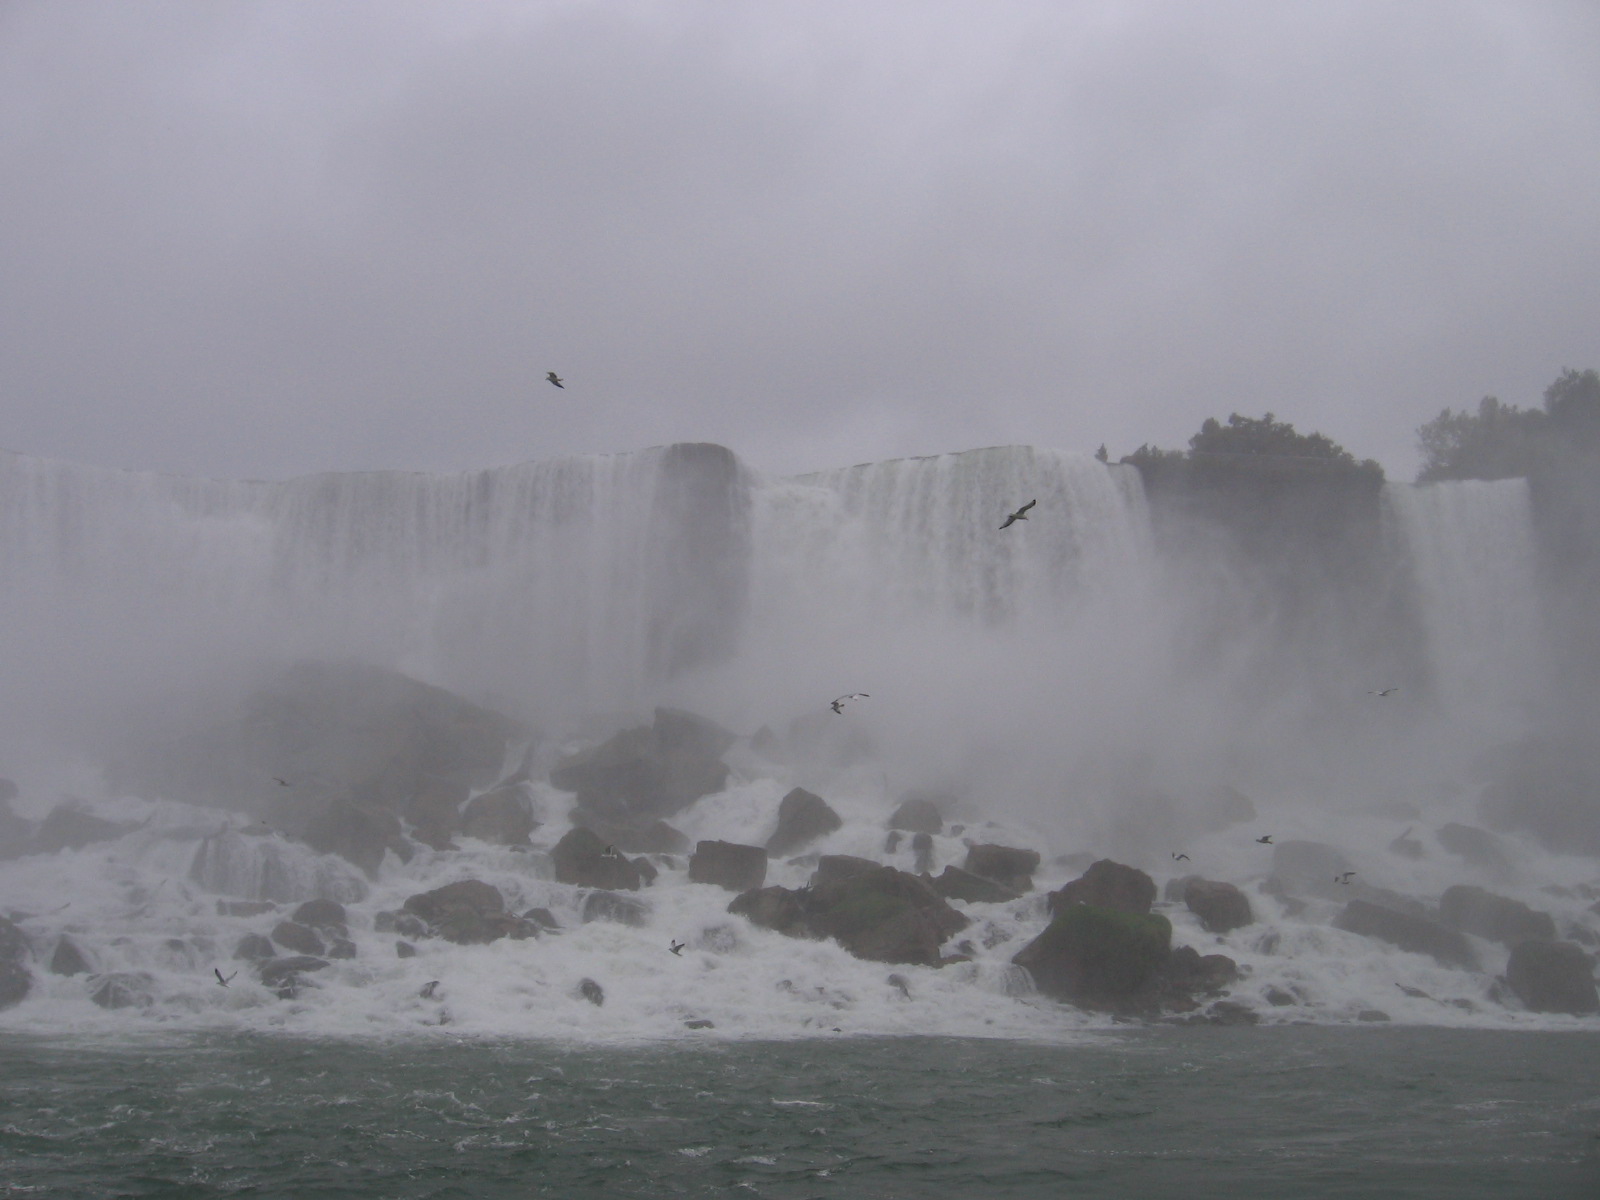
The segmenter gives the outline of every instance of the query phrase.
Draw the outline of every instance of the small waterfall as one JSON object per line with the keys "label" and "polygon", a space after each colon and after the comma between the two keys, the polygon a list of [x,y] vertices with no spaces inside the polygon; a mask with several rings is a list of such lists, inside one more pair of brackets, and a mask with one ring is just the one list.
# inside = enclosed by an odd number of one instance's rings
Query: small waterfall
{"label": "small waterfall", "polygon": [[1520,721],[1544,672],[1543,651],[1531,507],[1526,480],[1464,481],[1418,485],[1388,484],[1384,497],[1412,565],[1436,691],[1446,709],[1481,727],[1505,731]]}

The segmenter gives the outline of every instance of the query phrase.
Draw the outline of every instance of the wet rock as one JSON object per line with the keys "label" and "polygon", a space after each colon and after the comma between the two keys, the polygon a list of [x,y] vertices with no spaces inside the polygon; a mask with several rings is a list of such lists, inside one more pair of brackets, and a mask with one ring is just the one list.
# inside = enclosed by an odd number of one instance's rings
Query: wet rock
{"label": "wet rock", "polygon": [[1218,1000],[1209,1005],[1205,1010],[1180,1019],[1181,1023],[1230,1027],[1252,1026],[1258,1024],[1260,1019],[1259,1014],[1245,1004],[1231,1000]]}
{"label": "wet rock", "polygon": [[420,938],[428,936],[430,932],[427,922],[412,912],[389,910],[377,912],[374,919],[374,930],[380,933],[397,933],[407,938]]}
{"label": "wet rock", "polygon": [[1272,858],[1272,873],[1290,894],[1342,898],[1340,887],[1334,881],[1336,877],[1352,869],[1352,864],[1342,851],[1328,844],[1306,840],[1290,840],[1274,844]]}
{"label": "wet rock", "polygon": [[289,919],[293,922],[312,929],[342,933],[347,932],[347,915],[343,905],[331,900],[319,898],[304,902],[293,910]]}
{"label": "wet rock", "polygon": [[932,835],[939,835],[944,829],[943,807],[953,802],[953,798],[942,793],[928,792],[908,792],[888,819],[887,825],[890,829]]}
{"label": "wet rock", "polygon": [[1440,900],[1440,916],[1448,924],[1462,931],[1511,946],[1526,940],[1556,941],[1556,930],[1553,917],[1517,901],[1474,886],[1458,885],[1447,888]]}
{"label": "wet rock", "polygon": [[968,924],[967,919],[947,904],[927,883],[907,873],[874,864],[871,870],[831,878],[819,871],[813,878],[807,897],[809,925],[820,934],[834,938],[854,956],[873,961],[930,965],[939,964],[941,943]]}
{"label": "wet rock", "polygon": [[647,887],[653,885],[659,876],[658,870],[650,860],[643,855],[629,860],[638,872],[643,886]]}
{"label": "wet rock", "polygon": [[914,857],[913,868],[915,872],[920,874],[930,871],[933,863],[933,844],[931,835],[923,831],[919,831],[913,834],[911,843]]}
{"label": "wet rock", "polygon": [[1600,1002],[1594,978],[1594,963],[1581,947],[1571,942],[1539,941],[1530,940],[1513,947],[1506,971],[1506,983],[1527,1008],[1533,1011],[1581,1015],[1600,1012]]}
{"label": "wet rock", "polygon": [[1018,899],[1022,893],[992,880],[954,866],[947,866],[940,875],[930,881],[934,891],[944,898],[961,900],[965,902],[991,903],[1002,902]]}
{"label": "wet rock", "polygon": [[407,941],[400,940],[395,943],[395,947],[397,958],[404,959],[415,957],[417,953],[416,947]]}
{"label": "wet rock", "polygon": [[586,923],[599,920],[639,927],[647,923],[650,910],[649,905],[641,899],[614,891],[596,890],[585,898],[582,910],[582,920]]}
{"label": "wet rock", "polygon": [[583,827],[573,827],[553,848],[551,855],[557,882],[611,890],[638,890],[642,881],[638,868],[618,852],[606,853],[608,846],[593,832]]}
{"label": "wet rock", "polygon": [[82,801],[66,800],[50,811],[40,823],[27,847],[27,852],[33,854],[52,853],[65,849],[77,849],[87,845],[117,839],[135,826],[119,824],[94,816]]}
{"label": "wet rock", "polygon": [[147,1008],[154,1004],[156,999],[156,983],[154,977],[144,972],[119,972],[89,976],[90,999],[100,1007],[110,1009],[133,1008]]}
{"label": "wet rock", "polygon": [[1093,863],[1081,877],[1048,896],[1048,910],[1053,915],[1058,915],[1071,905],[1082,904],[1134,913],[1149,913],[1156,895],[1154,880],[1143,871],[1104,858]]}
{"label": "wet rock", "polygon": [[819,796],[802,788],[795,787],[780,802],[776,830],[765,846],[768,855],[779,856],[792,853],[809,843],[841,828],[842,821],[835,811]]}
{"label": "wet rock", "polygon": [[1062,906],[1048,927],[1011,960],[1027,970],[1042,993],[1084,1008],[1116,1012],[1146,1011],[1155,1007],[1163,969],[1170,955],[1171,923],[1161,915],[1084,903],[1070,903]]}
{"label": "wet rock", "polygon": [[967,925],[967,919],[950,907],[926,882],[904,872],[847,856],[827,856],[837,860],[831,873],[819,871],[804,889],[763,888],[744,893],[731,903],[728,911],[748,917],[753,923],[791,936],[815,938],[832,937],[856,957],[882,962],[939,965],[941,943]]}
{"label": "wet rock", "polygon": [[1187,907],[1198,916],[1204,929],[1213,933],[1224,933],[1253,923],[1254,917],[1247,897],[1235,886],[1229,883],[1194,878],[1187,886],[1184,893],[1184,901]]}
{"label": "wet rock", "polygon": [[1429,955],[1442,964],[1472,970],[1480,969],[1477,958],[1470,944],[1460,932],[1428,919],[1390,909],[1362,900],[1351,900],[1334,922],[1334,927],[1388,942],[1404,950]]}
{"label": "wet rock", "polygon": [[537,928],[506,912],[503,898],[497,889],[483,882],[468,879],[408,897],[404,904],[405,910],[424,921],[432,934],[457,944],[484,944],[506,937],[519,939],[537,935]]}
{"label": "wet rock", "polygon": [[1370,1023],[1382,1023],[1391,1021],[1390,1015],[1383,1010],[1373,1009],[1361,1009],[1356,1016],[1358,1021]]}
{"label": "wet rock", "polygon": [[8,918],[0,917],[0,1011],[22,1002],[31,988],[32,978],[28,967],[29,947],[27,940],[21,929]]}
{"label": "wet rock", "polygon": [[523,920],[536,926],[542,931],[559,932],[562,927],[547,907],[534,907],[521,914]]}
{"label": "wet rock", "polygon": [[879,869],[880,864],[870,859],[848,855],[825,855],[818,858],[811,881],[812,885],[836,882]]}
{"label": "wet rock", "polygon": [[694,1018],[683,1021],[685,1028],[693,1030],[711,1029],[715,1027],[711,1020],[702,1018]]}
{"label": "wet rock", "polygon": [[1420,860],[1424,854],[1424,847],[1420,840],[1410,836],[1412,830],[1408,828],[1395,838],[1388,845],[1389,852],[1398,856],[1414,860]]}
{"label": "wet rock", "polygon": [[64,934],[58,941],[48,968],[53,974],[67,976],[91,973],[92,969],[90,963],[82,950],[70,936]]}
{"label": "wet rock", "polygon": [[293,921],[283,921],[273,928],[270,936],[273,942],[285,949],[300,955],[319,956],[325,953],[326,948],[317,931]]}
{"label": "wet rock", "polygon": [[736,741],[735,735],[705,719],[680,710],[656,708],[652,725],[623,731],[597,747],[566,759],[549,774],[553,786],[576,793],[578,806],[607,818],[669,817],[704,796],[724,789],[729,769],[720,757]]}
{"label": "wet rock", "polygon": [[359,868],[370,878],[375,878],[386,854],[392,850],[401,861],[409,861],[413,851],[403,834],[399,819],[394,813],[370,804],[360,804],[345,798],[328,802],[310,821],[305,828],[304,841],[319,852],[339,855]]}
{"label": "wet rock", "polygon": [[1032,890],[1032,875],[1040,863],[1040,855],[1035,851],[991,844],[982,844],[969,847],[963,868],[972,874],[991,880],[1006,888],[1021,894]]}
{"label": "wet rock", "polygon": [[689,861],[688,875],[690,882],[714,884],[734,892],[741,892],[762,887],[767,867],[767,852],[759,847],[721,841],[700,841]]}
{"label": "wet rock", "polygon": [[277,906],[271,901],[220,900],[216,902],[217,915],[237,917],[248,917],[260,915],[274,910]]}
{"label": "wet rock", "polygon": [[586,977],[580,981],[578,989],[580,996],[597,1007],[603,1006],[605,999],[604,991],[600,984],[592,979]]}
{"label": "wet rock", "polygon": [[1509,870],[1510,860],[1499,837],[1483,829],[1458,823],[1448,823],[1437,831],[1436,837],[1442,847],[1466,861],[1495,873],[1505,873]]}
{"label": "wet rock", "polygon": [[306,976],[328,967],[331,963],[318,957],[301,955],[300,956],[276,957],[259,964],[257,973],[262,984],[277,994],[280,999],[294,999],[304,987],[309,985]]}
{"label": "wet rock", "polygon": [[[278,827],[298,833],[307,819],[309,808],[334,797],[402,816],[414,798],[436,785],[483,788],[497,781],[510,744],[530,739],[528,727],[440,688],[387,669],[351,661],[327,662],[305,661],[279,672],[243,699],[236,710],[210,726],[125,756],[109,771],[114,788],[135,794],[209,805],[218,794],[249,798]],[[278,787],[273,777],[283,778],[292,786]]]}
{"label": "wet rock", "polygon": [[754,925],[794,937],[820,937],[809,926],[805,892],[799,890],[773,886],[750,890],[736,897],[729,905],[728,912],[745,917]]}
{"label": "wet rock", "polygon": [[1203,878],[1199,875],[1191,874],[1172,879],[1167,881],[1162,890],[1162,898],[1166,901],[1180,904],[1184,901],[1187,888],[1190,883]]}
{"label": "wet rock", "polygon": [[233,959],[254,962],[264,962],[276,956],[277,951],[270,939],[260,934],[250,933],[241,938],[234,950]]}
{"label": "wet rock", "polygon": [[463,780],[428,777],[416,780],[415,789],[399,806],[399,812],[411,826],[411,837],[435,850],[457,850],[452,836],[460,830],[462,808],[471,792],[470,786]]}
{"label": "wet rock", "polygon": [[1185,946],[1174,948],[1162,969],[1162,987],[1167,996],[1216,993],[1236,982],[1239,977],[1239,966],[1231,957],[1220,954],[1201,955],[1192,947]]}
{"label": "wet rock", "polygon": [[1291,1006],[1299,1003],[1298,998],[1291,993],[1274,986],[1268,986],[1264,993],[1264,998],[1268,1004],[1276,1007]]}
{"label": "wet rock", "polygon": [[461,817],[461,834],[502,845],[530,845],[530,834],[538,825],[527,789],[522,786],[507,786],[477,796],[468,803]]}

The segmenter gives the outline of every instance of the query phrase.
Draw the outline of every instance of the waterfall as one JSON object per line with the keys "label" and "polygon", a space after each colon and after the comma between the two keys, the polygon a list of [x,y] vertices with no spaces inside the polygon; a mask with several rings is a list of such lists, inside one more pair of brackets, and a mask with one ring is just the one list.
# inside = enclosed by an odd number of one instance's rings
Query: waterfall
{"label": "waterfall", "polygon": [[1480,728],[1507,733],[1523,719],[1540,680],[1545,678],[1532,516],[1526,479],[1463,481],[1418,485],[1388,484],[1384,495],[1414,577],[1435,689],[1445,710]]}
{"label": "waterfall", "polygon": [[742,617],[748,549],[748,483],[738,460],[718,446],[678,445],[624,455],[556,460],[450,475],[391,472],[322,475],[275,483],[222,482],[103,470],[0,452],[0,648],[12,682],[42,688],[65,677],[100,688],[112,679],[137,689],[177,683],[217,660],[325,655],[367,657],[455,687],[573,711],[637,706],[662,679],[730,652]]}

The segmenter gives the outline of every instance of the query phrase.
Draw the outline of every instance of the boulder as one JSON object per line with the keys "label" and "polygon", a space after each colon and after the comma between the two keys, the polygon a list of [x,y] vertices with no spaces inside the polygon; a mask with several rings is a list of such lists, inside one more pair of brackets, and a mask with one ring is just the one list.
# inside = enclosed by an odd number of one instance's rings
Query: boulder
{"label": "boulder", "polygon": [[357,803],[346,798],[329,802],[305,825],[304,842],[320,852],[339,855],[359,868],[370,878],[374,878],[387,852],[393,850],[401,861],[409,860],[413,851],[403,834],[399,819],[393,813],[374,805]]}
{"label": "boulder", "polygon": [[40,823],[28,846],[28,853],[51,853],[66,849],[77,849],[87,845],[117,839],[134,826],[118,824],[93,815],[82,801],[64,799],[62,803],[53,808]]}
{"label": "boulder", "polygon": [[1479,969],[1478,959],[1470,944],[1460,932],[1431,920],[1391,909],[1363,900],[1351,900],[1333,923],[1337,928],[1385,941],[1404,950],[1428,955],[1444,965],[1473,970]]}
{"label": "boulder", "polygon": [[322,938],[317,931],[293,921],[283,921],[273,928],[270,936],[273,942],[285,949],[300,955],[321,956],[327,951]]}
{"label": "boulder", "polygon": [[1200,955],[1192,946],[1174,947],[1164,968],[1165,988],[1168,994],[1217,993],[1238,980],[1239,970],[1236,962],[1231,957],[1220,954]]}
{"label": "boulder", "polygon": [[933,849],[932,836],[923,830],[913,833],[911,844],[913,853],[914,871],[920,874],[930,871],[933,863]]}
{"label": "boulder", "polygon": [[381,933],[397,933],[408,938],[420,938],[428,936],[430,931],[427,922],[413,912],[390,910],[383,910],[374,915],[374,931]]}
{"label": "boulder", "polygon": [[148,1008],[156,1002],[156,985],[154,977],[144,972],[119,972],[89,976],[90,999],[100,1007],[109,1009],[132,1008]]}
{"label": "boulder", "polygon": [[83,951],[69,935],[62,935],[58,941],[49,965],[51,973],[64,976],[91,973],[92,969],[88,960]]}
{"label": "boulder", "polygon": [[264,962],[276,956],[277,952],[271,940],[265,936],[257,933],[245,934],[237,944],[232,955],[233,959],[254,962]]}
{"label": "boulder", "polygon": [[720,841],[700,841],[689,861],[688,877],[691,882],[713,884],[735,892],[742,892],[761,887],[764,882],[767,866],[767,852],[760,847]]}
{"label": "boulder", "polygon": [[280,999],[295,999],[302,988],[309,985],[304,977],[329,966],[326,960],[313,956],[289,956],[270,959],[258,965],[258,976],[262,984],[275,992]]}
{"label": "boulder", "polygon": [[659,819],[632,821],[611,818],[580,808],[574,808],[570,815],[573,825],[591,830],[603,843],[631,853],[672,854],[686,853],[692,847],[687,837],[669,824]]}
{"label": "boulder", "polygon": [[28,967],[29,947],[26,937],[18,926],[8,918],[0,916],[0,1009],[9,1008],[21,1002],[31,989],[32,977]]}
{"label": "boulder", "polygon": [[608,818],[667,817],[725,786],[729,769],[720,757],[736,741],[735,735],[709,721],[681,710],[656,708],[652,725],[626,730],[591,749],[567,758],[551,771],[550,780],[555,787],[577,793],[577,806]]}
{"label": "boulder", "polygon": [[552,850],[551,856],[557,882],[610,890],[638,890],[642,882],[638,868],[613,848],[608,855],[607,844],[589,829],[575,826],[564,835]]}
{"label": "boulder", "polygon": [[1552,915],[1531,908],[1523,903],[1473,886],[1457,885],[1447,889],[1440,900],[1440,916],[1448,924],[1464,932],[1512,946],[1522,941],[1535,940],[1553,942],[1557,940],[1557,932]]}
{"label": "boulder", "polygon": [[839,876],[814,875],[808,894],[808,923],[819,935],[833,938],[856,957],[879,962],[939,965],[941,944],[968,924],[967,919],[951,907],[927,883],[910,874],[875,864],[871,870]]}
{"label": "boulder", "polygon": [[1148,1011],[1156,1005],[1162,971],[1170,955],[1171,923],[1161,915],[1084,903],[1070,903],[1062,906],[1048,927],[1011,960],[1026,969],[1042,993],[1081,1007],[1114,1012]]}
{"label": "boulder", "polygon": [[812,885],[837,881],[878,869],[880,864],[873,860],[851,855],[824,855],[817,860],[811,881]]}
{"label": "boulder", "polygon": [[343,934],[347,932],[347,920],[346,911],[342,905],[335,901],[318,898],[303,903],[296,907],[290,915],[290,920],[306,927]]}
{"label": "boulder", "polygon": [[1071,905],[1080,904],[1134,913],[1149,913],[1156,895],[1156,887],[1152,878],[1143,871],[1106,859],[1092,863],[1080,878],[1049,894],[1048,909],[1052,915],[1058,915]]}
{"label": "boulder", "polygon": [[1254,917],[1248,898],[1234,885],[1224,882],[1197,879],[1190,880],[1184,890],[1184,901],[1189,910],[1198,916],[1204,929],[1213,933],[1224,933],[1253,923]]}
{"label": "boulder", "polygon": [[1352,864],[1342,851],[1328,844],[1306,840],[1289,840],[1273,845],[1272,872],[1289,894],[1343,898],[1347,895],[1335,881],[1336,877],[1352,869]]}
{"label": "boulder", "polygon": [[950,802],[950,798],[939,793],[927,792],[910,792],[905,795],[889,818],[887,824],[888,829],[932,835],[941,834],[944,826],[943,806]]}
{"label": "boulder", "polygon": [[457,944],[484,944],[506,937],[519,939],[537,935],[537,928],[506,912],[503,898],[497,889],[483,882],[468,879],[408,897],[403,909],[424,921],[432,934]]}
{"label": "boulder", "polygon": [[1040,855],[1035,851],[990,844],[970,846],[963,865],[967,872],[991,880],[1017,893],[1025,893],[1032,890],[1032,875],[1040,863]]}
{"label": "boulder", "polygon": [[1189,884],[1202,878],[1201,876],[1191,874],[1174,878],[1167,881],[1162,890],[1162,899],[1168,902],[1177,903],[1183,902]]}
{"label": "boulder", "polygon": [[534,819],[533,807],[526,788],[519,785],[498,788],[473,798],[467,805],[461,816],[460,831],[463,835],[502,845],[529,845],[530,834],[540,823]]}
{"label": "boulder", "polygon": [[745,917],[754,925],[794,937],[819,937],[811,928],[808,921],[807,895],[804,891],[774,886],[750,890],[736,897],[727,908],[730,913]]}
{"label": "boulder", "polygon": [[[115,790],[209,805],[218,794],[255,798],[259,807],[277,813],[279,827],[298,830],[306,802],[342,796],[399,814],[433,780],[480,788],[493,784],[502,772],[508,745],[529,740],[533,732],[525,725],[440,688],[385,668],[352,661],[301,661],[273,674],[214,725],[123,756],[109,771]],[[273,783],[274,777],[288,781],[288,788]]]}
{"label": "boulder", "polygon": [[1456,823],[1447,823],[1438,830],[1436,836],[1440,845],[1451,853],[1474,865],[1496,873],[1506,873],[1509,869],[1510,861],[1501,841],[1496,835],[1477,827]]}
{"label": "boulder", "polygon": [[930,880],[931,887],[942,897],[970,902],[989,903],[1004,902],[1020,898],[1022,893],[993,880],[952,865],[946,867],[940,876]]}
{"label": "boulder", "polygon": [[647,923],[650,907],[644,900],[621,892],[602,890],[597,890],[586,896],[582,909],[582,920],[586,923],[598,920],[639,927]]}
{"label": "boulder", "polygon": [[795,787],[780,802],[776,830],[766,844],[767,854],[777,856],[788,854],[817,839],[840,828],[843,823],[835,811],[819,796],[802,788]]}
{"label": "boulder", "polygon": [[794,890],[777,887],[759,888],[740,895],[729,906],[729,912],[748,917],[754,924],[792,936],[815,938],[832,937],[855,956],[873,961],[939,965],[941,943],[967,925],[967,919],[950,907],[927,883],[907,873],[866,861],[864,869],[853,869],[864,860],[829,855],[836,860],[830,873],[819,870],[808,887]]}
{"label": "boulder", "polygon": [[1512,949],[1505,976],[1506,983],[1527,1008],[1533,1011],[1583,1015],[1600,1012],[1600,1001],[1594,977],[1594,963],[1579,945],[1569,942],[1531,940],[1520,943]]}
{"label": "boulder", "polygon": [[603,989],[600,984],[587,976],[580,981],[578,990],[581,997],[597,1007],[603,1006],[605,997]]}
{"label": "boulder", "polygon": [[399,804],[399,811],[410,824],[412,838],[436,850],[456,850],[452,837],[460,828],[463,807],[472,791],[469,784],[459,779],[448,779],[429,776],[416,779],[415,790]]}

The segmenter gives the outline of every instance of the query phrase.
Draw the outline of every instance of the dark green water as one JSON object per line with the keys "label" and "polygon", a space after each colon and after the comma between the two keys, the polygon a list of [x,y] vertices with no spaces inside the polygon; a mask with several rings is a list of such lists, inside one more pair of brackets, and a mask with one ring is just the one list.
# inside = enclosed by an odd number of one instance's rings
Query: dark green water
{"label": "dark green water", "polygon": [[1354,1028],[1143,1029],[1072,1047],[931,1038],[581,1049],[520,1042],[388,1043],[225,1037],[129,1043],[0,1039],[0,1196],[123,1197],[943,1197],[1521,1197],[1600,1198],[1600,1036],[1573,1034]]}

